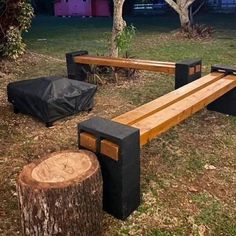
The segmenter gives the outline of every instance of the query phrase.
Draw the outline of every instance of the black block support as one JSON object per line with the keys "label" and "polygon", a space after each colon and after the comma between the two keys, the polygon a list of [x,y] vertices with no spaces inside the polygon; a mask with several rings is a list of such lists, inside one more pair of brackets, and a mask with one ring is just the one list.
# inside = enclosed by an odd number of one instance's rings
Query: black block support
{"label": "black block support", "polygon": [[175,80],[175,89],[177,89],[201,77],[202,61],[200,60],[188,60],[177,63],[176,62]]}
{"label": "black block support", "polygon": [[[138,129],[105,119],[97,117],[83,122],[78,125],[78,133],[85,132],[89,133],[95,136],[97,141],[97,155],[100,163],[103,177],[103,206],[105,211],[106,211],[115,217],[123,220],[127,218],[133,211],[137,209],[140,204],[140,135]],[[115,143],[119,146],[119,160],[116,161],[106,156],[100,154],[100,142],[104,139],[111,141]],[[79,148],[84,148],[80,146],[80,140],[79,143]]]}
{"label": "black block support", "polygon": [[68,78],[71,79],[83,81],[86,80],[87,76],[87,72],[91,70],[90,69],[89,65],[76,63],[74,61],[74,57],[77,56],[88,55],[88,51],[74,51],[76,52],[72,52],[66,53],[66,57],[67,67]]}
{"label": "black block support", "polygon": [[220,72],[225,74],[226,75],[231,75],[229,74],[236,75],[236,67],[227,66],[221,65],[213,65],[211,68],[211,72]]}
{"label": "black block support", "polygon": [[[236,116],[236,88],[235,88],[224,95],[207,106],[207,109],[210,110],[215,111],[226,114]],[[235,80],[236,78],[236,68],[227,66],[218,65],[214,65],[211,69],[211,72],[221,72],[225,74],[226,75],[231,75],[229,74],[235,75]]]}

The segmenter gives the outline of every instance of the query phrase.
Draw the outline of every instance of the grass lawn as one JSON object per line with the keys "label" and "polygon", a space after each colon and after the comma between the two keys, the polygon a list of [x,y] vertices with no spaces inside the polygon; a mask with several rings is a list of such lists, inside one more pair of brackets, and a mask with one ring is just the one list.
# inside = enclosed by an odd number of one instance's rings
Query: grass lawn
{"label": "grass lawn", "polygon": [[[177,235],[236,235],[236,118],[204,110],[152,141],[142,149],[141,164],[142,205],[125,222],[119,221],[104,213],[104,235],[148,235],[152,236]],[[17,177],[23,166],[32,161],[55,151],[77,148],[77,136],[76,127],[77,123],[95,115],[110,118],[129,110],[134,107],[147,102],[172,90],[174,84],[173,77],[155,73],[140,73],[135,80],[120,81],[118,85],[107,84],[99,88],[96,98],[95,109],[89,114],[85,113],[57,122],[52,128],[45,128],[44,124],[28,116],[13,113],[11,105],[6,102],[6,86],[11,81],[49,75],[66,76],[65,53],[79,49],[88,51],[92,54],[98,54],[108,53],[107,38],[110,33],[112,23],[110,18],[60,18],[39,16],[34,20],[32,29],[24,36],[30,51],[18,62],[4,63],[3,69],[4,77],[0,79],[0,221],[0,235],[20,235],[20,223],[16,190],[16,183]],[[236,21],[234,15],[210,15],[198,17],[197,22],[213,25],[215,31],[213,38],[208,40],[185,40],[174,37],[173,33],[178,26],[178,19],[174,17],[143,17],[127,19],[129,23],[133,23],[137,29],[137,34],[131,49],[131,54],[139,58],[170,61],[178,61],[188,58],[203,58],[204,73],[208,73],[211,64],[223,64],[236,66]],[[208,165],[214,165],[214,169],[209,171]]]}

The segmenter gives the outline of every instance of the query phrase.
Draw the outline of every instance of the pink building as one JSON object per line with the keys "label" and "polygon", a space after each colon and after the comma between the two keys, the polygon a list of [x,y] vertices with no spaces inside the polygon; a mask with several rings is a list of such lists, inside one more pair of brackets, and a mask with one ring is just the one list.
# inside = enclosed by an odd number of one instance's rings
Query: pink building
{"label": "pink building", "polygon": [[55,0],[54,8],[55,12],[55,16],[110,16],[109,1],[110,0]]}

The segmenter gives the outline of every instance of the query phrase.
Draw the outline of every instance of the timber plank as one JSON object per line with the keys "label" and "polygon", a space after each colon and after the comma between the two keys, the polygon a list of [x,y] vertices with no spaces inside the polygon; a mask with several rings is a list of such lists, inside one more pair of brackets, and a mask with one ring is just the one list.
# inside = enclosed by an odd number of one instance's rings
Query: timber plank
{"label": "timber plank", "polygon": [[91,151],[96,152],[97,147],[96,146],[96,138],[92,135],[88,133],[84,132],[82,133],[80,133],[80,145],[84,147],[85,148],[86,148]]}
{"label": "timber plank", "polygon": [[119,146],[116,144],[107,140],[102,140],[101,143],[101,148],[100,153],[110,157],[111,158],[116,161],[120,160],[119,159]]}
{"label": "timber plank", "polygon": [[76,63],[87,64],[91,64],[107,66],[116,67],[120,67],[137,69],[144,70],[159,72],[161,72],[171,74],[175,74],[175,64],[164,63],[160,63],[142,60],[128,59],[122,59],[101,57],[87,56],[78,56],[73,58]]}
{"label": "timber plank", "polygon": [[133,61],[142,63],[144,62],[154,64],[175,65],[174,66],[177,64],[174,62],[161,61],[147,60],[143,59],[129,58],[118,58],[102,56],[96,56],[86,55],[82,55],[84,56],[79,56],[73,57],[77,59],[75,60],[81,63],[80,61],[84,61],[82,62],[89,61],[93,62],[92,61],[96,62],[102,59],[103,60],[121,61],[126,61],[133,62]]}
{"label": "timber plank", "polygon": [[[113,119],[113,121],[124,124],[128,125],[132,125],[154,114],[183,99],[198,91],[207,86],[224,77],[223,73],[214,72],[207,75],[197,80],[182,87],[167,94],[137,108],[133,110],[123,114]],[[118,153],[119,149],[118,145],[117,145],[106,140],[102,140],[101,145],[101,153],[105,155],[109,156],[115,160],[118,160]],[[82,133],[80,139],[81,145],[89,150],[93,151],[96,150],[96,138],[91,135],[86,133]]]}
{"label": "timber plank", "polygon": [[203,108],[207,105],[223,95],[231,90],[236,87],[236,76],[229,75],[213,83],[191,95],[179,101],[156,113],[132,125],[134,127],[140,129],[140,141],[141,145],[143,145],[153,138],[166,131],[175,125],[179,123]]}
{"label": "timber plank", "polygon": [[[211,73],[211,74],[180,88],[153,101],[124,114],[118,117],[113,119],[114,121],[130,125],[139,129],[140,129],[140,140],[141,146],[147,143],[148,141],[169,129],[203,108],[210,103],[236,87],[236,76],[233,75],[225,76],[221,73]],[[101,140],[101,153],[115,160],[118,160],[119,149],[118,145],[107,140]],[[94,150],[94,145],[97,139],[89,134],[89,140],[86,133],[82,133],[83,138],[87,139],[90,144],[86,144],[89,150]],[[165,103],[161,103],[160,101],[165,101]],[[154,106],[156,103],[157,107]]]}
{"label": "timber plank", "polygon": [[210,74],[203,77],[178,89],[173,91],[158,98],[152,101],[134,109],[117,117],[111,120],[124,124],[129,125],[131,125],[157,112],[178,101],[184,98],[210,84],[224,77],[224,73],[210,73]]}

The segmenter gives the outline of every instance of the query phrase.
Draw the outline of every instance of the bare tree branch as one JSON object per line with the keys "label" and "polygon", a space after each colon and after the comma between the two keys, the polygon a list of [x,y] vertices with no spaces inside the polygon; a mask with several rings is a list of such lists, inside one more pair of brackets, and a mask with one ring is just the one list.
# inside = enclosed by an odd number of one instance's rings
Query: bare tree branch
{"label": "bare tree branch", "polygon": [[196,15],[203,6],[205,4],[205,0],[203,0],[201,4],[199,6],[192,14],[193,16]]}
{"label": "bare tree branch", "polygon": [[186,2],[186,6],[187,8],[192,5],[195,0],[189,0]]}

